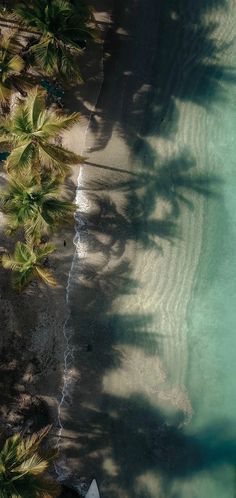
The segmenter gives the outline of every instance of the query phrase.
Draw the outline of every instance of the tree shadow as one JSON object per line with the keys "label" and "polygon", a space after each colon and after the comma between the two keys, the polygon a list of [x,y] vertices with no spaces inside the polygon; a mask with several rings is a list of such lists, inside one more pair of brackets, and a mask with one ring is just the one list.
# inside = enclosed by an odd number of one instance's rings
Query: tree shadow
{"label": "tree shadow", "polygon": [[[83,213],[78,211],[76,216],[80,242],[83,238],[87,239],[89,251],[103,250],[108,253],[116,247],[117,255],[122,256],[129,241],[134,241],[144,248],[155,248],[162,251],[161,240],[167,240],[172,243],[181,236],[179,228],[179,224],[183,208],[194,209],[194,202],[192,198],[192,194],[214,199],[220,199],[220,187],[222,187],[222,180],[216,175],[195,172],[196,161],[186,152],[155,168],[154,163],[150,172],[131,174],[118,168],[111,168],[116,173],[112,175],[89,178],[88,186],[85,181],[79,191],[85,191],[89,199],[96,204],[96,211]],[[165,212],[157,216],[158,206],[164,202],[166,207]],[[117,203],[112,196],[114,192],[122,193],[123,197]],[[103,243],[100,234],[106,237],[109,242]],[[110,167],[104,167],[106,172],[110,173]]]}
{"label": "tree shadow", "polygon": [[177,426],[182,413],[177,413],[175,422],[171,424],[166,424],[166,419],[157,406],[153,404],[143,395],[137,393],[125,398],[104,394],[102,408],[98,411],[85,404],[82,405],[78,431],[78,439],[72,442],[70,448],[70,458],[78,458],[80,462],[80,475],[85,475],[89,471],[89,477],[99,479],[101,494],[105,497],[129,496],[133,498],[150,497],[155,495],[140,487],[141,479],[150,474],[156,475],[160,485],[159,490],[164,491],[164,496],[173,497],[174,485],[180,480],[190,480],[205,471],[214,472],[214,478],[221,479],[215,472],[219,467],[227,465],[234,468],[236,460],[235,427],[227,420],[221,420],[193,434],[187,434],[184,429]]}
{"label": "tree shadow", "polygon": [[[145,250],[154,249],[158,257],[162,257],[163,242],[174,244],[181,238],[179,227],[183,209],[195,209],[191,195],[218,198],[219,178],[194,172],[195,162],[184,154],[157,169],[153,169],[147,174],[128,175],[119,171],[115,172],[108,192],[105,177],[83,186],[88,199],[93,202],[93,208],[76,213],[78,257],[74,261],[71,273],[69,293],[71,315],[66,327],[68,331],[73,330],[72,348],[73,352],[72,370],[78,374],[79,379],[73,387],[73,404],[68,390],[63,411],[63,426],[66,434],[76,434],[63,449],[63,454],[74,476],[79,462],[79,476],[96,477],[102,488],[102,496],[116,498],[126,492],[129,497],[149,496],[148,492],[139,495],[136,484],[143,474],[150,471],[159,476],[162,487],[168,497],[168,483],[175,479],[199,472],[204,468],[210,468],[210,460],[202,463],[203,452],[196,439],[185,436],[180,426],[185,422],[187,415],[186,407],[178,405],[175,410],[173,426],[168,426],[164,414],[141,395],[129,396],[129,388],[126,396],[113,396],[104,391],[104,382],[108,375],[121,370],[130,351],[140,354],[141,362],[156,361],[153,376],[159,375],[161,384],[163,353],[168,336],[159,332],[159,321],[150,314],[116,313],[116,300],[121,296],[138,296],[140,281],[132,276],[133,261],[126,249],[131,242]],[[137,391],[143,376],[137,373],[137,379],[129,379],[129,371],[123,382],[132,384],[131,391]],[[170,208],[157,219],[155,215],[158,204],[164,201]],[[114,472],[105,468],[109,459],[113,462]],[[117,203],[113,194],[122,193],[123,203],[120,199]],[[140,372],[144,366],[140,362]],[[229,450],[227,456],[229,462]]]}
{"label": "tree shadow", "polygon": [[[181,426],[186,420],[186,407],[177,406],[169,424],[160,406],[138,392],[138,378],[122,377],[125,387],[131,381],[133,394],[110,394],[106,384],[108,375],[120,370],[131,349],[143,359],[162,361],[163,342],[169,338],[160,334],[158,320],[147,314],[118,313],[116,303],[120,296],[132,295],[134,300],[139,289],[139,282],[132,275],[134,252],[130,256],[129,248],[132,244],[147,252],[154,249],[156,256],[161,258],[166,244],[178,244],[181,239],[181,223],[184,210],[193,210],[195,201],[199,195],[209,199],[218,199],[220,195],[221,179],[196,170],[196,160],[185,150],[163,163],[146,138],[155,135],[171,139],[180,122],[176,99],[207,107],[214,101],[226,98],[220,82],[233,83],[234,75],[232,68],[222,67],[217,56],[227,48],[216,43],[213,36],[216,26],[205,22],[204,15],[217,5],[226,8],[228,3],[202,0],[198,3],[188,0],[158,2],[138,0],[132,3],[133,10],[123,0],[115,5],[114,23],[105,41],[104,82],[97,106],[90,123],[95,145],[90,151],[100,151],[106,147],[115,129],[128,145],[133,154],[142,160],[142,169],[135,173],[116,168],[102,165],[99,177],[85,176],[81,189],[93,207],[89,210],[80,208],[76,216],[78,257],[74,261],[71,273],[69,292],[71,316],[67,324],[68,331],[74,330],[72,345],[74,357],[71,367],[80,378],[75,382],[72,405],[68,394],[63,412],[64,435],[70,439],[68,445],[63,446],[63,453],[71,471],[80,476],[96,477],[101,487],[102,496],[112,498],[127,496],[131,498],[152,497],[149,491],[139,491],[138,482],[148,472],[154,473],[160,481],[164,497],[174,497],[173,483],[225,464],[233,466],[236,456],[235,444],[218,435],[226,421],[220,421],[222,426],[206,429],[190,437]],[[91,169],[94,163],[86,166]]]}
{"label": "tree shadow", "polygon": [[200,2],[194,3],[190,0],[167,1],[162,3],[149,0],[144,4],[140,1],[135,1],[135,17],[132,13],[132,8],[119,1],[119,7],[115,5],[114,23],[109,30],[104,45],[104,79],[102,89],[95,110],[91,115],[90,129],[94,136],[94,145],[90,150],[91,152],[104,149],[112,136],[114,126],[135,154],[138,138],[156,135],[172,139],[178,127],[179,113],[176,103],[177,100],[186,101],[208,108],[217,100],[224,100],[227,96],[226,87],[235,83],[236,72],[235,68],[225,66],[220,63],[220,57],[229,46],[217,41],[214,35],[218,25],[205,17],[218,7],[227,9],[227,4],[224,0],[216,2]]}

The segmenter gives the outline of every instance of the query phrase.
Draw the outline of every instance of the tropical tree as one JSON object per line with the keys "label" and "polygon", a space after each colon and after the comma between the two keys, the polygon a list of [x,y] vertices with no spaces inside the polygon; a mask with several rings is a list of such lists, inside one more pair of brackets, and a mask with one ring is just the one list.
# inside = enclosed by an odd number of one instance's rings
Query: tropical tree
{"label": "tropical tree", "polygon": [[0,452],[0,494],[1,498],[50,498],[58,496],[60,489],[57,483],[51,478],[45,474],[50,467],[56,455],[56,451],[42,451],[41,446],[42,441],[48,433],[50,427],[45,429],[28,437],[24,438],[18,433],[6,440]]}
{"label": "tropical tree", "polygon": [[[82,81],[77,62],[72,55],[81,54],[81,44],[87,40],[97,36],[97,32],[93,15],[91,10],[84,0],[73,3],[67,0],[35,0],[33,1],[23,0],[14,6],[14,13],[19,16],[18,27],[21,29],[29,28],[29,32],[33,32],[36,38],[29,50],[34,56],[37,64],[43,71],[50,75],[58,73],[67,78],[76,77]],[[12,22],[16,22],[15,17]]]}
{"label": "tropical tree", "polygon": [[21,76],[21,73],[25,66],[24,60],[22,58],[17,52],[17,40],[16,33],[8,33],[3,34],[0,40],[0,104],[6,104],[11,96],[13,90],[17,89],[22,89],[23,85],[23,80]]}
{"label": "tropical tree", "polygon": [[2,147],[10,151],[6,164],[7,170],[13,174],[15,173],[19,174],[23,169],[30,168],[37,179],[46,171],[50,172],[54,177],[64,178],[69,170],[68,165],[80,163],[83,158],[55,143],[55,139],[64,131],[69,129],[79,120],[79,113],[74,113],[68,116],[64,116],[57,110],[51,108],[47,109],[45,101],[46,93],[37,87],[30,91],[25,102],[18,104],[13,112],[10,116],[6,116],[0,119],[0,127]]}
{"label": "tropical tree", "polygon": [[75,204],[60,198],[61,194],[61,187],[57,181],[44,179],[40,185],[36,183],[34,177],[30,176],[23,180],[11,178],[8,184],[8,188],[0,194],[0,204],[3,212],[7,215],[8,231],[11,233],[16,230],[23,227],[25,231],[26,240],[30,237],[35,242],[40,240],[42,234],[48,233],[58,228],[58,224],[71,222],[76,208]]}
{"label": "tropical tree", "polygon": [[4,268],[12,270],[12,280],[13,286],[16,290],[21,291],[34,279],[40,279],[49,286],[56,286],[56,281],[51,272],[44,266],[49,255],[55,250],[55,246],[51,244],[42,244],[38,246],[34,246],[32,242],[24,243],[17,241],[13,255],[3,254],[2,259],[2,264]]}

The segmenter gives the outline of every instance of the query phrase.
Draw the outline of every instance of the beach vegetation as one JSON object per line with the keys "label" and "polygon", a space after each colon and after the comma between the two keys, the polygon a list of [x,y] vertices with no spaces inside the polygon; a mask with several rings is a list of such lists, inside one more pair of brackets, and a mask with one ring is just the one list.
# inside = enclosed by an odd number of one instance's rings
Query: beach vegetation
{"label": "beach vegetation", "polygon": [[55,450],[48,450],[42,449],[42,443],[49,431],[50,427],[46,427],[45,429],[24,438],[18,433],[17,433],[5,440],[0,451],[0,494],[1,498],[51,498],[59,496],[60,488],[56,481],[49,476],[48,472],[57,454]]}
{"label": "beach vegetation", "polygon": [[23,32],[32,34],[32,40],[27,49],[27,53],[33,55],[35,63],[40,70],[48,75],[58,74],[67,79],[75,79],[82,82],[81,72],[79,68],[78,61],[75,56],[81,54],[82,48],[87,40],[98,37],[98,31],[95,26],[95,20],[91,9],[84,0],[79,1],[74,3],[67,0],[37,0],[31,1],[23,0],[20,2],[16,2],[14,9],[14,16],[11,21]]}
{"label": "beach vegetation", "polygon": [[0,41],[0,104],[5,105],[7,104],[14,90],[18,90],[22,91],[25,85],[22,75],[22,72],[25,66],[25,63],[22,57],[19,55],[17,47],[17,37],[16,33],[9,33],[9,32],[2,35]]}
{"label": "beach vegetation", "polygon": [[18,241],[15,246],[14,254],[3,254],[2,259],[2,264],[5,269],[12,270],[12,283],[14,288],[18,291],[22,291],[32,280],[37,279],[41,280],[49,286],[56,286],[57,283],[51,271],[46,267],[48,260],[48,256],[55,250],[55,246],[52,244],[46,244],[34,245],[32,240],[28,239],[26,243]]}
{"label": "beach vegetation", "polygon": [[62,198],[62,188],[60,184],[57,180],[42,179],[39,185],[31,175],[25,176],[21,178],[10,178],[7,189],[0,194],[0,204],[2,212],[6,215],[8,229],[7,230],[8,234],[11,234],[17,230],[24,228],[26,240],[29,236],[35,242],[40,242],[41,236],[56,230],[60,224],[64,223],[73,222],[73,216],[76,208],[75,204]]}
{"label": "beach vegetation", "polygon": [[30,169],[38,181],[41,174],[50,173],[54,177],[59,177],[63,179],[69,171],[68,165],[77,164],[82,161],[81,157],[57,144],[56,140],[62,132],[69,129],[79,120],[79,113],[73,113],[67,116],[61,114],[58,110],[46,107],[45,91],[37,87],[30,91],[25,101],[16,105],[12,114],[0,118],[1,147],[10,152],[5,164],[8,171],[12,174],[20,174],[24,168]]}
{"label": "beach vegetation", "polygon": [[[18,291],[22,290],[36,278],[49,285],[55,286],[57,282],[50,271],[48,258],[56,248],[51,244],[45,244],[51,234],[58,230],[60,225],[72,221],[76,206],[70,201],[63,185],[71,171],[71,166],[84,162],[84,158],[63,146],[63,135],[71,129],[79,120],[79,113],[64,114],[60,108],[64,91],[55,85],[55,77],[61,76],[64,83],[82,79],[78,63],[79,58],[88,41],[99,37],[93,12],[85,0],[11,0],[0,7],[0,105],[3,111],[0,120],[0,158],[6,175],[7,185],[0,193],[0,209],[4,215],[7,236],[17,235],[19,239],[15,244],[15,248],[10,255],[7,250],[1,259],[4,268],[11,270],[13,285]],[[43,74],[50,76],[45,81]]]}

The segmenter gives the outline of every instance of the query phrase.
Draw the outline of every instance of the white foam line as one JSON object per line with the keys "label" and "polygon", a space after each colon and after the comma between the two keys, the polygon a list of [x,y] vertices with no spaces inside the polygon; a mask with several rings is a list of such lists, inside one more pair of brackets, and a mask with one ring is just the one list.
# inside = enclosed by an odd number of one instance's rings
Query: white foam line
{"label": "white foam line", "polygon": [[[57,443],[56,445],[59,449],[61,440],[63,428],[62,419],[61,415],[63,406],[67,400],[70,402],[73,384],[72,366],[74,362],[74,347],[71,343],[71,340],[73,333],[68,325],[71,315],[69,307],[70,297],[70,288],[74,264],[80,254],[79,248],[80,242],[80,233],[76,231],[76,234],[73,240],[73,242],[76,248],[73,258],[68,277],[66,289],[66,301],[68,312],[63,328],[63,334],[65,343],[63,375],[63,382],[60,400],[58,406],[58,411],[57,415],[59,431],[58,430]],[[84,136],[84,141],[81,155],[85,154],[87,135],[89,130],[92,117],[96,109],[99,98],[101,93],[104,80],[104,44],[105,36],[103,42],[101,62],[101,83],[98,91],[97,98],[90,113]],[[81,165],[78,177],[76,197],[76,204],[81,206],[84,203],[78,200],[81,194],[79,194],[79,186],[80,188],[83,172],[83,165]],[[59,480],[64,480],[68,475],[68,470],[63,471],[59,465],[55,465],[55,469],[58,476]],[[111,15],[108,16],[108,25],[112,25]],[[86,205],[86,211],[89,207],[88,199]],[[83,250],[83,256],[88,252]],[[75,217],[76,219],[76,212]]]}

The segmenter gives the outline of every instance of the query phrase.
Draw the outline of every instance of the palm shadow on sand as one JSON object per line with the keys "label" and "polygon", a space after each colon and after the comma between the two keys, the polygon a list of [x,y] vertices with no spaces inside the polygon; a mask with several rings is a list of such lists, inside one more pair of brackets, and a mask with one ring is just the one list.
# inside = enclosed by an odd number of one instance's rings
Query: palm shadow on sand
{"label": "palm shadow on sand", "polygon": [[[194,210],[194,201],[199,195],[211,200],[222,200],[220,195],[221,181],[217,176],[196,172],[196,159],[186,150],[164,163],[160,163],[156,153],[146,138],[153,135],[173,139],[179,125],[179,117],[176,100],[192,102],[207,109],[213,102],[226,98],[221,84],[234,84],[235,69],[222,66],[217,56],[228,47],[214,43],[213,36],[216,26],[203,20],[211,8],[222,7],[227,8],[227,2],[201,0],[197,2],[185,0],[158,2],[137,0],[133,5],[136,14],[123,2],[116,3],[115,24],[111,27],[105,42],[104,82],[96,110],[91,117],[91,130],[95,144],[92,151],[101,151],[107,146],[115,128],[125,141],[134,156],[142,159],[142,170],[134,173],[103,165],[99,179],[84,180],[82,189],[97,209],[88,212],[78,211],[76,218],[79,244],[89,249],[90,255],[99,254],[95,264],[89,258],[80,256],[74,266],[70,292],[71,316],[68,326],[74,330],[73,340],[76,362],[73,366],[79,372],[79,380],[73,395],[73,404],[66,407],[65,429],[74,430],[77,436],[63,452],[76,469],[79,465],[79,475],[97,478],[104,498],[118,498],[114,487],[132,498],[152,498],[147,489],[138,490],[139,479],[149,471],[160,477],[162,494],[169,498],[177,498],[173,491],[173,484],[176,480],[189,479],[206,470],[213,471],[226,464],[234,467],[236,460],[236,444],[225,431],[226,425],[233,430],[225,419],[192,435],[187,435],[181,425],[186,417],[183,411],[177,409],[171,424],[167,423],[165,415],[144,396],[137,392],[130,396],[112,395],[104,392],[104,378],[108,373],[123,366],[123,348],[131,346],[151,357],[158,354],[161,359],[163,342],[167,338],[159,333],[159,323],[149,314],[115,313],[114,304],[118,296],[138,294],[139,283],[132,275],[133,260],[126,256],[127,247],[132,243],[146,251],[154,248],[158,257],[162,257],[163,243],[177,244],[182,236],[180,228],[184,209]],[[157,219],[155,212],[159,202],[164,202],[168,209]],[[121,194],[124,202],[116,204],[114,194]],[[109,458],[113,465],[111,473],[106,466]],[[149,29],[149,24],[155,24],[155,29]],[[225,436],[219,437],[223,428]]]}
{"label": "palm shadow on sand", "polygon": [[[104,150],[112,136],[114,127],[136,155],[139,140],[152,135],[156,135],[170,139],[174,137],[178,128],[179,114],[176,101],[191,102],[208,109],[215,100],[225,100],[227,96],[226,88],[235,83],[236,68],[221,65],[219,58],[229,46],[217,41],[215,33],[217,28],[217,23],[206,17],[218,8],[228,9],[226,0],[207,1],[203,0],[196,2],[189,0],[168,0],[164,2],[155,2],[148,0],[144,3],[140,0],[128,4],[123,1],[115,2],[111,25],[105,38],[104,51],[104,81],[95,111],[91,115],[90,130],[94,137],[94,146],[90,151]],[[80,101],[75,99],[74,104],[82,114],[87,114],[89,110],[84,108],[83,87],[80,87]],[[86,94],[86,101],[90,97]]]}
{"label": "palm shadow on sand", "polygon": [[[132,277],[132,260],[126,256],[127,246],[131,243],[138,245],[145,251],[154,249],[158,257],[162,258],[163,240],[175,245],[181,237],[179,226],[183,209],[194,209],[192,195],[221,200],[219,189],[221,182],[219,178],[194,172],[195,162],[185,153],[157,170],[153,168],[146,174],[129,175],[114,172],[113,182],[110,186],[111,194],[121,192],[124,196],[124,206],[117,205],[107,190],[105,178],[83,186],[88,197],[96,205],[96,209],[88,212],[78,211],[76,218],[78,226],[78,242],[89,249],[88,255],[77,259],[74,265],[70,294],[71,316],[68,326],[74,331],[73,342],[76,361],[72,367],[78,369],[79,381],[73,395],[72,406],[69,399],[63,424],[66,429],[75,430],[78,438],[70,441],[63,454],[73,462],[80,462],[79,474],[98,480],[104,497],[117,498],[113,486],[128,492],[131,498],[149,497],[148,490],[138,492],[138,480],[149,471],[160,477],[162,489],[166,496],[172,496],[172,485],[174,481],[227,463],[231,464],[236,453],[235,445],[219,440],[213,453],[213,437],[207,439],[207,432],[188,437],[180,426],[185,421],[186,413],[177,408],[174,419],[169,426],[163,413],[140,393],[125,397],[104,394],[103,382],[107,374],[122,367],[124,347],[139,349],[147,357],[161,358],[167,335],[159,332],[159,322],[150,314],[123,314],[114,312],[114,303],[119,296],[138,295],[139,281]],[[158,201],[165,201],[169,206],[169,215],[156,220],[153,214]],[[118,473],[112,476],[106,468],[107,453]],[[95,252],[99,257],[89,260]]]}
{"label": "palm shadow on sand", "polygon": [[[236,456],[235,429],[228,420],[220,420],[191,435],[186,434],[183,429],[178,428],[178,423],[181,418],[181,413],[177,414],[175,423],[168,424],[158,408],[142,395],[137,393],[125,399],[118,396],[104,395],[102,404],[99,411],[93,409],[88,406],[83,407],[79,425],[79,439],[70,441],[70,458],[78,458],[78,443],[82,446],[79,452],[80,468],[80,475],[86,475],[89,469],[89,478],[97,477],[99,481],[102,495],[106,497],[117,498],[116,488],[125,493],[132,498],[154,498],[145,485],[146,476],[152,474],[158,478],[164,496],[173,497],[177,482],[185,479],[189,482],[197,476],[206,471],[214,473],[214,478],[219,480],[220,486],[221,474],[216,475],[221,467],[227,465],[235,468]],[[112,477],[104,462],[109,459],[114,464]]]}

